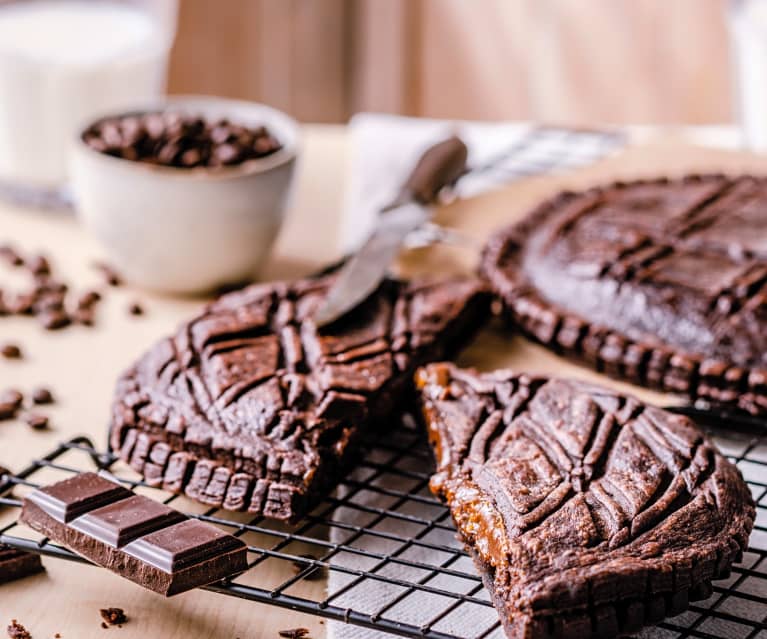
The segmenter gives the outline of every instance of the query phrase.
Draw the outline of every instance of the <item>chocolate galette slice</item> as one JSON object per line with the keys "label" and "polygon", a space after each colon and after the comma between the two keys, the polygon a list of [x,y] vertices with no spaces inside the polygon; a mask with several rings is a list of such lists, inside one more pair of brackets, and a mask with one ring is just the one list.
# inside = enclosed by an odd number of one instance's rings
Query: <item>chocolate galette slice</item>
{"label": "chocolate galette slice", "polygon": [[110,446],[151,484],[213,506],[286,520],[296,520],[333,486],[353,458],[361,430],[401,407],[417,366],[450,355],[474,332],[488,313],[489,295],[477,280],[458,279],[436,282],[406,283],[388,280],[359,309],[319,332],[311,319],[334,276],[293,282],[256,285],[221,297],[200,316],[183,325],[173,337],[160,341],[119,379],[113,407]]}
{"label": "chocolate galette slice", "polygon": [[689,601],[710,596],[712,579],[727,577],[732,563],[739,560],[753,526],[756,511],[749,490],[737,469],[727,461],[689,419],[643,404],[634,398],[579,382],[517,375],[507,370],[483,375],[447,364],[434,364],[418,372],[424,413],[438,465],[430,489],[447,503],[459,532],[476,562],[509,637],[528,639],[614,637],[684,611]]}
{"label": "chocolate galette slice", "polygon": [[642,384],[711,401],[729,403],[755,414],[767,412],[767,178],[692,175],[679,180],[659,179],[614,184],[577,193],[567,191],[540,205],[521,222],[498,232],[486,246],[481,266],[515,325],[552,349],[579,356],[603,372]]}

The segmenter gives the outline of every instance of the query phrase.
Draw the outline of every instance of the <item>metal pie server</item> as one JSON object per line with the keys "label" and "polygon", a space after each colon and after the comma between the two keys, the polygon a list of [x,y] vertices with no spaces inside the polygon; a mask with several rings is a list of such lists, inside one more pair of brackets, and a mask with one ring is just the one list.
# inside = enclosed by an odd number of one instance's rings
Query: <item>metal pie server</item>
{"label": "metal pie server", "polygon": [[468,150],[464,142],[455,135],[432,146],[423,153],[394,201],[381,210],[378,223],[362,246],[341,268],[322,305],[315,314],[314,323],[320,327],[330,324],[358,306],[374,292],[385,277],[389,267],[408,235],[422,227],[432,216],[431,204],[435,202],[439,194],[444,188],[453,184],[465,173]]}

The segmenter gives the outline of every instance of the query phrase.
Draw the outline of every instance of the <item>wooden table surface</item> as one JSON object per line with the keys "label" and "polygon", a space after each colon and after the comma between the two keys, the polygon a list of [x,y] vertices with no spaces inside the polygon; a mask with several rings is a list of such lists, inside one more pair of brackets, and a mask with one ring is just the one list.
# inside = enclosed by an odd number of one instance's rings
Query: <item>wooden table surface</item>
{"label": "wooden table surface", "polygon": [[[159,297],[126,287],[108,290],[93,328],[73,327],[57,332],[44,332],[32,318],[0,318],[0,343],[11,339],[24,347],[23,361],[0,361],[0,389],[12,386],[27,392],[40,383],[51,386],[58,400],[50,410],[52,429],[37,433],[21,422],[0,422],[0,463],[17,470],[58,442],[78,434],[90,435],[99,446],[105,446],[109,406],[116,376],[152,343],[199,309],[202,300]],[[103,570],[53,559],[46,559],[47,573],[0,587],[0,627],[16,617],[39,639],[61,634],[62,638],[87,637],[101,633],[99,607],[122,606],[131,619],[123,628],[107,631],[124,639],[153,637],[230,639],[275,638],[278,629],[306,626],[315,639],[323,637],[326,625],[310,616],[200,591],[165,600]],[[440,209],[437,220],[481,238],[491,229],[525,211],[539,199],[563,187],[574,188],[619,177],[725,168],[767,170],[767,161],[730,153],[698,149],[666,141],[663,147],[632,148],[620,156],[566,176],[548,176],[522,180],[501,191]],[[265,277],[290,277],[304,273],[337,257],[337,234],[347,156],[345,131],[340,127],[310,126],[305,128],[303,155],[299,168],[296,196]],[[100,282],[90,263],[101,255],[95,243],[69,216],[36,212],[0,205],[0,242],[11,241],[23,252],[43,251],[52,257],[56,271],[80,289]],[[556,372],[610,383],[595,373],[566,362],[535,345],[491,326],[469,348],[459,362],[487,369],[505,365],[537,372]],[[441,272],[472,267],[477,253],[440,247],[409,252],[399,263],[404,272]],[[301,585],[306,596],[321,597],[325,586],[321,580]],[[135,299],[146,307],[146,316],[130,317],[126,308]],[[660,403],[679,400],[633,389],[646,399]],[[13,277],[9,270],[2,269],[0,282]],[[0,512],[0,522],[13,514]],[[273,569],[290,571],[289,565]]]}

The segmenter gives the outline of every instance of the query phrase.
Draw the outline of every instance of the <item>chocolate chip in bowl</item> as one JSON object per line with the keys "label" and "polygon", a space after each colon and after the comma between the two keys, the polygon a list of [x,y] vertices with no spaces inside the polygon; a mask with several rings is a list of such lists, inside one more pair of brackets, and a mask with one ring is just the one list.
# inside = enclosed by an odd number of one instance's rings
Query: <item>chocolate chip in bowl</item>
{"label": "chocolate chip in bowl", "polygon": [[71,165],[73,196],[80,219],[105,246],[110,264],[129,282],[153,290],[186,294],[211,291],[229,283],[252,280],[266,257],[282,223],[293,176],[298,146],[298,125],[286,115],[265,105],[219,98],[193,97],[170,97],[165,103],[124,113],[106,114],[87,125],[74,140]]}

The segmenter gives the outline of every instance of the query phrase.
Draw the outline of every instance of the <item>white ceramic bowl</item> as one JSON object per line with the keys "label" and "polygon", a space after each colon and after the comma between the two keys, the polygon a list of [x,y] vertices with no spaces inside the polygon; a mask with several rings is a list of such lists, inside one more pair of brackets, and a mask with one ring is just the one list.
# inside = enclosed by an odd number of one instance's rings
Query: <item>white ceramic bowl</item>
{"label": "white ceramic bowl", "polygon": [[253,277],[268,254],[282,222],[292,181],[298,148],[298,125],[282,112],[260,104],[203,96],[178,96],[131,112],[169,110],[192,114],[211,119],[226,118],[237,124],[265,125],[283,146],[280,150],[269,156],[231,167],[186,169],[160,166],[117,158],[95,151],[83,142],[80,131],[75,139],[70,157],[71,185],[79,217],[104,245],[112,263],[128,281],[155,290],[178,293],[196,293],[209,291],[224,284],[242,281]]}

